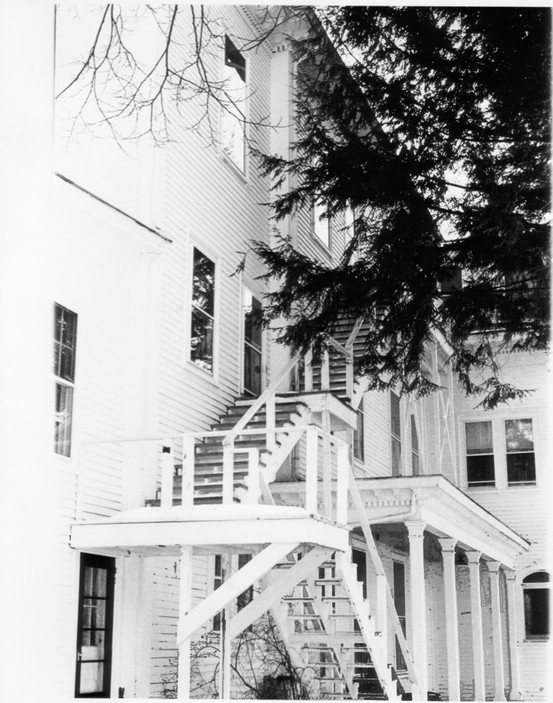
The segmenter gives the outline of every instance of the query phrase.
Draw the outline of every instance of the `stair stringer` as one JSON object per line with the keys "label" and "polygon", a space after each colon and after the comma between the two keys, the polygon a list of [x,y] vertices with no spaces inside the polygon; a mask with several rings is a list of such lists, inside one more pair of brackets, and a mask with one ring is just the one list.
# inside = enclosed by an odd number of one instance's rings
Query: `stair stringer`
{"label": "stair stringer", "polygon": [[391,670],[386,661],[381,635],[377,634],[371,616],[368,603],[363,596],[362,585],[357,579],[356,569],[352,560],[351,555],[347,556],[342,553],[336,553],[336,564],[343,578],[343,582],[349,594],[351,604],[353,608],[367,648],[370,654],[373,665],[388,700],[402,700],[398,694],[396,685],[392,678]]}

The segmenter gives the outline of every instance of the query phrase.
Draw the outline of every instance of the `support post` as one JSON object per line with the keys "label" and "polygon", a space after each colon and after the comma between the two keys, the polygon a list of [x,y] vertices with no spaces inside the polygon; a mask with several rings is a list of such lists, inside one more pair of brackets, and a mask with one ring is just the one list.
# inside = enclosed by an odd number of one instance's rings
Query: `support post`
{"label": "support post", "polygon": [[505,701],[505,668],[503,652],[503,627],[500,604],[500,570],[501,564],[496,561],[488,561],[487,564],[489,575],[491,599],[491,612],[492,638],[494,657],[494,681],[495,683],[494,700],[499,701]]}
{"label": "support post", "polygon": [[387,655],[388,651],[388,611],[387,600],[388,582],[385,574],[377,574],[376,579],[376,593],[377,615],[377,628],[381,635],[383,654]]}
{"label": "support post", "polygon": [[325,349],[322,354],[321,363],[321,390],[326,391],[330,390],[330,366],[329,353],[328,349]]}
{"label": "support post", "polygon": [[265,405],[266,409],[267,449],[270,452],[274,452],[276,445],[276,402],[274,393],[267,398]]}
{"label": "support post", "polygon": [[307,392],[311,392],[313,389],[313,356],[312,349],[309,349],[304,358],[304,390]]}
{"label": "support post", "polygon": [[349,446],[341,443],[337,448],[337,478],[336,501],[336,521],[340,524],[346,525],[348,520],[348,495],[349,473]]}
{"label": "support post", "polygon": [[[179,622],[190,612],[192,606],[192,595],[193,547],[187,546],[182,548],[180,562],[179,597]],[[190,636],[179,643],[178,647],[179,651],[178,662],[178,684],[177,697],[180,699],[190,699]]]}
{"label": "support post", "polygon": [[160,504],[162,508],[168,508],[172,507],[173,501],[173,481],[174,467],[171,440],[164,440],[162,448],[162,466],[161,493]]}
{"label": "support post", "polygon": [[508,639],[509,658],[510,668],[510,680],[511,684],[509,696],[509,700],[520,700],[519,670],[518,661],[518,642],[519,638],[518,631],[518,623],[516,607],[517,590],[516,575],[514,571],[510,570],[505,570],[507,590]]}
{"label": "support post", "polygon": [[410,595],[411,599],[411,637],[413,657],[418,680],[418,685],[413,692],[413,698],[419,700],[426,700],[428,687],[428,661],[426,635],[427,628],[426,621],[427,616],[425,583],[424,552],[423,548],[425,523],[420,521],[408,521],[406,524],[409,536]]}
{"label": "support post", "polygon": [[328,401],[326,398],[325,403],[325,408],[322,414],[322,429],[323,433],[322,450],[323,508],[323,515],[329,519],[332,517],[332,504],[331,449],[330,433],[331,429],[330,413],[327,407]]}
{"label": "support post", "polygon": [[439,539],[442,551],[443,569],[443,583],[445,607],[446,643],[448,670],[448,700],[460,700],[460,669],[459,646],[459,633],[455,554],[456,540],[451,538]]}
{"label": "support post", "polygon": [[481,597],[480,568],[481,551],[466,551],[469,566],[470,586],[471,613],[472,635],[473,661],[474,689],[474,696],[476,701],[481,701],[485,700],[485,677],[483,643],[483,631]]}
{"label": "support post", "polygon": [[232,440],[226,444],[223,442],[223,468],[222,491],[222,503],[225,505],[229,505],[233,503],[234,485],[234,465],[234,441]]}

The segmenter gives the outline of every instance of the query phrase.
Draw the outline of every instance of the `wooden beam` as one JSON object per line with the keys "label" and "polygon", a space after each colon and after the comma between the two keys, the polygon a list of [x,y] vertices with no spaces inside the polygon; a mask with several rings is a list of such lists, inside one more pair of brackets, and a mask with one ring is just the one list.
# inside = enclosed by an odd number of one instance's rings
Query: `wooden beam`
{"label": "wooden beam", "polygon": [[183,641],[190,637],[204,622],[211,618],[231,601],[237,597],[269,571],[272,567],[289,553],[299,546],[300,542],[291,543],[276,543],[270,545],[256,555],[237,572],[203,600],[189,613],[182,618],[179,625],[176,644],[180,647]]}
{"label": "wooden beam", "polygon": [[258,595],[243,609],[232,618],[229,624],[229,634],[231,639],[237,636],[260,616],[268,610],[297,584],[302,580],[331,554],[333,550],[320,547],[315,547],[309,552],[291,568],[283,570],[281,574],[264,590]]}

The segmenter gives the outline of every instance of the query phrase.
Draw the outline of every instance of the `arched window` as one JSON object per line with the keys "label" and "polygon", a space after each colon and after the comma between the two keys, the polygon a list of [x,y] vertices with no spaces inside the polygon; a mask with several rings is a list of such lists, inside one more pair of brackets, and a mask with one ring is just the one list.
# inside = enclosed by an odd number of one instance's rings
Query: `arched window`
{"label": "arched window", "polygon": [[525,639],[546,639],[549,635],[549,598],[550,584],[549,573],[542,571],[531,573],[522,582],[524,606],[525,634]]}

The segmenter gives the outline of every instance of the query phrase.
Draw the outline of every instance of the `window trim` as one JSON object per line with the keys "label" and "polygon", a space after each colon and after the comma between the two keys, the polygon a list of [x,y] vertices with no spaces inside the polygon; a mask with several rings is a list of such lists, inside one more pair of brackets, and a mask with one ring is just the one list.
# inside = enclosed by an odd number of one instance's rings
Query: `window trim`
{"label": "window trim", "polygon": [[[549,643],[551,639],[551,631],[546,635],[541,636],[540,635],[527,637],[526,619],[524,599],[525,590],[536,590],[541,589],[549,591],[549,607],[551,604],[551,573],[547,567],[541,568],[536,568],[535,565],[523,571],[519,576],[518,590],[520,601],[520,607],[519,611],[520,615],[519,627],[523,637],[522,641],[526,644],[533,645],[541,643]],[[546,573],[549,577],[549,581],[533,584],[524,584],[524,580],[535,573]]]}
{"label": "window trim", "polygon": [[236,46],[228,31],[224,32],[224,41],[222,47],[222,59],[220,62],[220,79],[222,83],[228,81],[225,76],[227,47],[227,41],[231,44],[235,51],[237,51],[244,60],[244,97],[242,103],[243,106],[242,111],[244,116],[242,120],[237,120],[241,124],[244,136],[243,143],[243,168],[238,164],[234,160],[225,149],[225,144],[223,138],[224,113],[229,114],[222,105],[220,106],[219,117],[220,153],[223,159],[233,170],[237,175],[247,181],[249,173],[249,161],[247,148],[248,134],[248,124],[250,109],[249,88],[250,82],[249,80],[251,67],[249,57],[244,55]]}
{"label": "window trim", "polygon": [[[188,283],[186,290],[185,314],[183,316],[184,332],[183,359],[185,364],[202,378],[218,386],[219,372],[219,328],[220,322],[221,272],[220,257],[215,255],[208,246],[206,247],[203,243],[199,244],[195,241],[190,241],[187,254],[187,260]],[[214,263],[214,282],[213,349],[213,365],[211,371],[204,369],[193,360],[191,354],[192,320],[194,281],[194,253],[195,249]]]}
{"label": "window trim", "polygon": [[[472,413],[468,412],[460,413],[457,419],[459,464],[461,470],[460,485],[464,490],[475,491],[508,490],[523,490],[537,488],[541,485],[541,475],[539,426],[538,419],[541,411],[535,406],[529,407],[511,408],[504,410],[495,410],[493,415],[484,411]],[[508,483],[505,420],[529,419],[532,423],[534,450],[535,472],[535,483]],[[494,452],[495,485],[472,486],[468,486],[466,443],[466,423],[479,421],[491,421]]]}
{"label": "window trim", "polygon": [[[54,390],[54,454],[58,457],[62,457],[66,460],[71,460],[73,449],[74,419],[75,413],[75,387],[77,372],[77,347],[79,324],[79,314],[58,302],[54,302],[54,352],[53,356]],[[60,375],[61,357],[61,350],[68,347],[63,342],[63,334],[60,335],[59,348],[58,352],[57,326],[58,310],[68,313],[74,317],[74,343],[71,349],[71,372],[68,377]],[[65,389],[70,392],[68,396],[70,405],[68,429],[67,434],[69,438],[59,441],[56,437],[58,409],[58,389]]]}
{"label": "window trim", "polygon": [[[497,485],[497,472],[496,449],[497,444],[495,434],[494,420],[489,417],[485,419],[464,421],[464,444],[465,470],[466,484],[468,488],[495,488]],[[482,423],[490,424],[492,443],[491,452],[476,452],[469,455],[467,443],[468,438],[467,427],[470,424],[484,424]],[[493,469],[493,480],[489,481],[469,482],[469,457],[492,457]]]}

